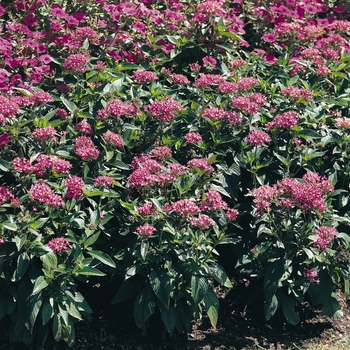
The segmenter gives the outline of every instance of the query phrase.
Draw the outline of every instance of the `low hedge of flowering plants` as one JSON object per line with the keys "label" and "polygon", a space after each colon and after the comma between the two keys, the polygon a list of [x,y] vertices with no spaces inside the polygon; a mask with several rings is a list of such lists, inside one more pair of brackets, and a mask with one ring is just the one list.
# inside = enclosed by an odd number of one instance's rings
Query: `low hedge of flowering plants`
{"label": "low hedge of flowering plants", "polygon": [[[90,283],[96,277],[106,281],[123,279],[110,303],[132,302],[136,324],[145,331],[152,314],[159,314],[168,334],[190,329],[191,321],[206,312],[214,328],[219,314],[218,286],[233,287],[225,271],[234,267],[235,273],[256,280],[257,286],[248,302],[263,295],[266,320],[281,312],[288,323],[300,323],[299,305],[306,301],[321,308],[324,314],[334,317],[342,315],[333,289],[340,288],[349,294],[349,133],[349,79],[350,57],[348,9],[343,2],[283,0],[276,2],[210,1],[107,1],[16,0],[0,5],[0,179],[0,318],[8,317],[10,341],[43,342],[49,337],[74,345],[76,322],[89,319],[93,311],[85,300],[82,285]],[[231,253],[229,258],[219,260],[222,244],[228,245]]]}

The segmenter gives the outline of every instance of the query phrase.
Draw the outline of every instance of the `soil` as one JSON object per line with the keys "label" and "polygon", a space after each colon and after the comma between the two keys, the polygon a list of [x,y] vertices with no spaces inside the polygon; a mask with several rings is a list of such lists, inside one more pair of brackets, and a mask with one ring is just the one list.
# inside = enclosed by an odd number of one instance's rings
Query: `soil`
{"label": "soil", "polygon": [[[233,290],[220,290],[220,310],[217,328],[213,330],[207,317],[203,316],[201,320],[193,322],[191,331],[187,334],[183,333],[174,335],[171,339],[163,329],[161,324],[155,316],[150,322],[147,335],[143,335],[141,330],[136,327],[133,319],[129,304],[111,305],[100,298],[101,294],[99,288],[104,288],[97,284],[86,296],[89,302],[96,311],[90,323],[81,322],[76,325],[76,345],[70,350],[155,350],[174,349],[178,350],[187,349],[217,350],[226,349],[238,350],[261,349],[291,350],[302,349],[307,345],[314,344],[329,345],[341,339],[347,339],[350,332],[350,300],[346,300],[338,290],[337,293],[344,316],[338,319],[331,319],[321,315],[319,310],[312,309],[306,304],[304,308],[305,319],[299,326],[292,326],[283,322],[283,319],[276,318],[267,322],[264,318],[262,305],[260,301],[248,306],[246,302],[251,286],[247,280],[236,281]],[[25,347],[21,344],[7,344],[6,335],[7,320],[1,320],[0,325],[0,350],[68,350],[67,345],[63,342],[58,343],[50,342],[43,348],[37,346]]]}

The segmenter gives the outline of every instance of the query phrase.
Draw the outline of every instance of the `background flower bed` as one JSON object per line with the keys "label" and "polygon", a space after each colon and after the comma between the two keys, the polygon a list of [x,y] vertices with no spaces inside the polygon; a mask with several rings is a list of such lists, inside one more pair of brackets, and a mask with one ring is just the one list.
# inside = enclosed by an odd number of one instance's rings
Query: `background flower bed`
{"label": "background flower bed", "polygon": [[2,4],[0,107],[1,237],[0,318],[8,317],[11,325],[10,340],[28,343],[52,337],[73,344],[75,322],[89,318],[93,311],[84,298],[84,286],[97,278],[120,282],[111,303],[129,302],[137,325],[146,332],[148,318],[156,312],[170,335],[190,328],[191,321],[206,312],[213,326],[217,324],[219,304],[217,286],[232,287],[229,276],[241,276],[258,281],[249,303],[263,295],[266,320],[279,313],[293,326],[301,322],[300,306],[306,301],[321,307],[324,314],[334,317],[342,316],[334,289],[340,287],[347,294],[349,290],[349,220],[348,109],[349,25],[347,4],[316,1],[305,3],[292,1],[269,3],[210,1],[199,3],[172,1],[117,2],[99,1],[72,2],[16,1]]}

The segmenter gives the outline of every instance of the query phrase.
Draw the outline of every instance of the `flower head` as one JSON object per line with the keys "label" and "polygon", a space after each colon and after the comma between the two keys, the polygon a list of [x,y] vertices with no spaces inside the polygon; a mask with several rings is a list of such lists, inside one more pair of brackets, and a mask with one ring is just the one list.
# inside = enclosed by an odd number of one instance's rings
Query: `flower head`
{"label": "flower head", "polygon": [[64,237],[58,237],[50,240],[47,244],[48,247],[52,250],[59,253],[64,251],[67,250],[69,243]]}

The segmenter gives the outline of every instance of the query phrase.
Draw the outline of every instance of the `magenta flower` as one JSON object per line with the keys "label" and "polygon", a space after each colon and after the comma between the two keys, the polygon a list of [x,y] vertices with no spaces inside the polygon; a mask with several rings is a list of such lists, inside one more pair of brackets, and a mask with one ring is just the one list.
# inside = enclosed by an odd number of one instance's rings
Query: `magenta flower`
{"label": "magenta flower", "polygon": [[262,36],[262,40],[266,41],[264,42],[272,43],[276,41],[276,35],[273,33],[267,33]]}
{"label": "magenta flower", "polygon": [[319,284],[320,282],[319,278],[316,277],[318,277],[318,273],[316,269],[315,268],[307,269],[309,268],[304,268],[304,276],[308,281],[312,283],[316,283]]}
{"label": "magenta flower", "polygon": [[260,146],[264,144],[265,143],[269,143],[271,140],[270,136],[265,132],[261,130],[252,130],[248,135],[246,139],[247,142],[252,145],[256,145]]}
{"label": "magenta flower", "polygon": [[332,227],[324,226],[322,226],[315,230],[315,235],[316,233],[318,237],[315,242],[314,240],[313,246],[319,248],[323,251],[325,251],[328,247],[332,240],[338,236],[338,234],[337,230]]}
{"label": "magenta flower", "polygon": [[4,146],[4,145],[8,144],[11,138],[8,134],[4,134],[0,135],[0,146]]}
{"label": "magenta flower", "polygon": [[52,250],[59,253],[64,251],[67,250],[69,243],[64,237],[58,237],[50,240],[47,244],[48,247]]}
{"label": "magenta flower", "polygon": [[145,225],[137,227],[136,229],[136,233],[140,236],[144,238],[147,238],[151,236],[156,232],[156,228],[151,225],[147,223]]}
{"label": "magenta flower", "polygon": [[83,197],[83,192],[84,184],[83,179],[77,176],[73,176],[67,179],[66,180],[67,191],[66,196],[67,198],[80,199]]}
{"label": "magenta flower", "polygon": [[201,135],[197,132],[188,132],[184,137],[185,142],[188,144],[194,143],[198,143],[202,141],[202,139]]}

